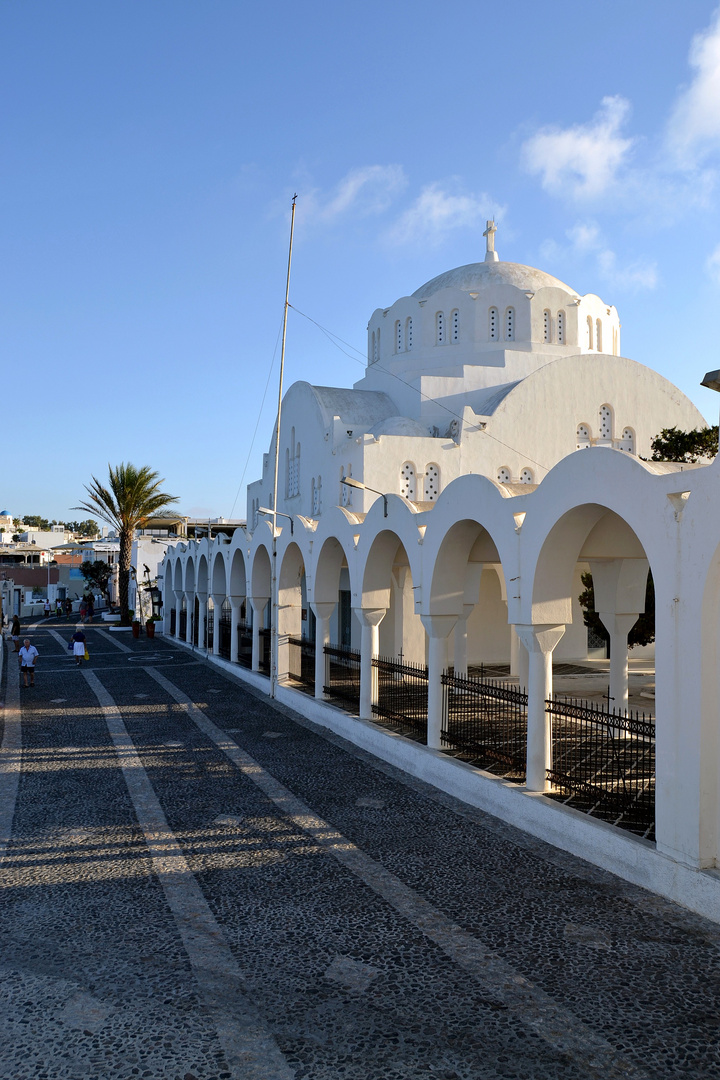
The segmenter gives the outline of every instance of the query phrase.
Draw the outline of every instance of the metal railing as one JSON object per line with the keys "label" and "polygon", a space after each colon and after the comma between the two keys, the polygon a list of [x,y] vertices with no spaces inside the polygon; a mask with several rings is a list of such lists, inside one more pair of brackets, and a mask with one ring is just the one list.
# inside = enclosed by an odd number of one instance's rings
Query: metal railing
{"label": "metal railing", "polygon": [[316,649],[314,640],[301,637],[288,637],[289,663],[288,673],[290,678],[300,684],[299,688],[313,694],[315,690],[315,663]]}
{"label": "metal railing", "polygon": [[252,627],[247,625],[243,620],[238,623],[238,663],[242,666],[249,669],[252,667]]}
{"label": "metal railing", "polygon": [[218,655],[227,660],[231,659],[232,616],[232,606],[229,600],[225,599],[221,605],[219,623],[219,632]]}
{"label": "metal railing", "polygon": [[213,601],[209,599],[207,603],[205,625],[205,647],[209,653],[213,653],[214,637],[214,606]]}
{"label": "metal railing", "polygon": [[527,694],[512,686],[492,680],[472,677],[460,677],[446,672],[442,674],[443,696],[443,719],[441,733],[443,748],[456,752],[462,758],[508,780],[520,783],[525,782],[527,749]]}
{"label": "metal railing", "polygon": [[360,652],[344,646],[326,644],[323,650],[325,658],[325,683],[323,687],[323,692],[327,698],[336,700],[355,713],[359,713],[360,687]]}
{"label": "metal railing", "polygon": [[258,670],[263,674],[269,676],[271,667],[271,650],[272,646],[271,635],[271,630],[268,628],[262,628],[259,632],[259,657]]}
{"label": "metal railing", "polygon": [[371,706],[374,715],[390,722],[392,726],[425,742],[427,741],[428,693],[428,666],[403,662],[384,657],[373,657],[372,662],[373,669],[377,672],[377,701]]}
{"label": "metal railing", "polygon": [[555,790],[549,794],[575,808],[651,839],[654,835],[655,797],[655,727],[653,718],[639,713],[620,713],[583,701],[555,699],[545,702],[552,726],[552,766],[546,773]]}

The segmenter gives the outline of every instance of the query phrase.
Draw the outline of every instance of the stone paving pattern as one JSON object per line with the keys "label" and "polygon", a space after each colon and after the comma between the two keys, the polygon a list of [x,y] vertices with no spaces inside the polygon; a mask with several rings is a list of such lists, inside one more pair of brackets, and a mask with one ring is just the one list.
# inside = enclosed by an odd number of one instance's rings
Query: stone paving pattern
{"label": "stone paving pattern", "polygon": [[[255,1009],[285,1065],[229,1062],[226,1033],[201,987],[141,828],[143,809],[131,796],[97,694],[56,635],[68,640],[74,627],[51,620],[29,635],[42,653],[34,689],[16,691],[16,659],[8,656],[3,692],[22,701],[22,769],[10,845],[0,869],[0,1078],[64,1080],[147,1077],[187,1080],[288,1076],[301,1080],[475,1080],[582,1080],[586,1077],[710,1078],[720,1076],[720,927],[618,879],[397,772],[247,688],[197,656],[160,637],[153,642],[88,629],[90,668],[116,706],[182,855],[242,976],[245,999]],[[240,769],[182,702],[186,697],[252,761]]]}

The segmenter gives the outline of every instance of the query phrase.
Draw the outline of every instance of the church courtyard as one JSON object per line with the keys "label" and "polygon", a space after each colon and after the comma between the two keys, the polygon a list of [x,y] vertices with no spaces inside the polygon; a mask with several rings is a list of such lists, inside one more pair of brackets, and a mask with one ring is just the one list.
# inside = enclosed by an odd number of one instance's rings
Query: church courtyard
{"label": "church courtyard", "polygon": [[[29,633],[41,654],[35,688],[19,688],[14,655],[5,656],[0,825],[2,912],[0,947],[0,1078],[223,1080],[476,1080],[713,1077],[720,1069],[716,1000],[720,991],[720,927],[417,781],[313,724],[165,637],[150,641],[88,627],[89,663],[78,669],[66,647],[74,626],[50,620]],[[605,692],[602,670],[559,674],[555,687],[581,697]],[[652,692],[652,668],[632,662],[629,689],[641,701]]]}

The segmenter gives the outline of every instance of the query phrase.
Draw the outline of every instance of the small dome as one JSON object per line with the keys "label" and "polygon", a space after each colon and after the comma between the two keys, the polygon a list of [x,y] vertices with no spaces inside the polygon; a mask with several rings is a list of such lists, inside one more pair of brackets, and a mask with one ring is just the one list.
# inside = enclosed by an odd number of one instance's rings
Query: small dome
{"label": "small dome", "polygon": [[377,438],[383,435],[400,436],[429,437],[429,433],[428,429],[412,419],[407,417],[397,415],[386,418],[371,428],[369,433]]}
{"label": "small dome", "polygon": [[454,288],[469,292],[482,291],[486,286],[502,284],[511,285],[523,290],[535,292],[539,289],[548,287],[561,289],[573,295],[577,295],[575,291],[558,279],[538,269],[515,263],[498,261],[467,264],[445,272],[430,280],[412,294],[413,298],[422,299],[430,296],[444,288]]}

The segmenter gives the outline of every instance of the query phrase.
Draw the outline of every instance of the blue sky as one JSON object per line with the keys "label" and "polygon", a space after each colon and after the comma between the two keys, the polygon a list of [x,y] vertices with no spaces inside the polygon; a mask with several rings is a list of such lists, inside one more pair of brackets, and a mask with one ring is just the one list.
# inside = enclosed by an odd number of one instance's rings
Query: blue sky
{"label": "blue sky", "polygon": [[252,4],[219,0],[7,1],[0,6],[0,318],[4,439],[0,509],[72,519],[85,482],[123,460],[155,467],[188,514],[245,514],[244,484],[258,476],[276,408],[278,355],[261,410],[282,319],[291,195],[299,194],[285,380],[350,386],[364,369],[353,349],[339,350],[300,310],[363,354],[369,316],[443,270],[483,258],[485,217],[496,216],[499,257],[541,267],[583,292],[596,292],[621,312],[623,352],[674,381],[713,422],[720,399],[698,385],[706,371],[720,366],[720,8],[700,0],[510,3],[296,3]]}

